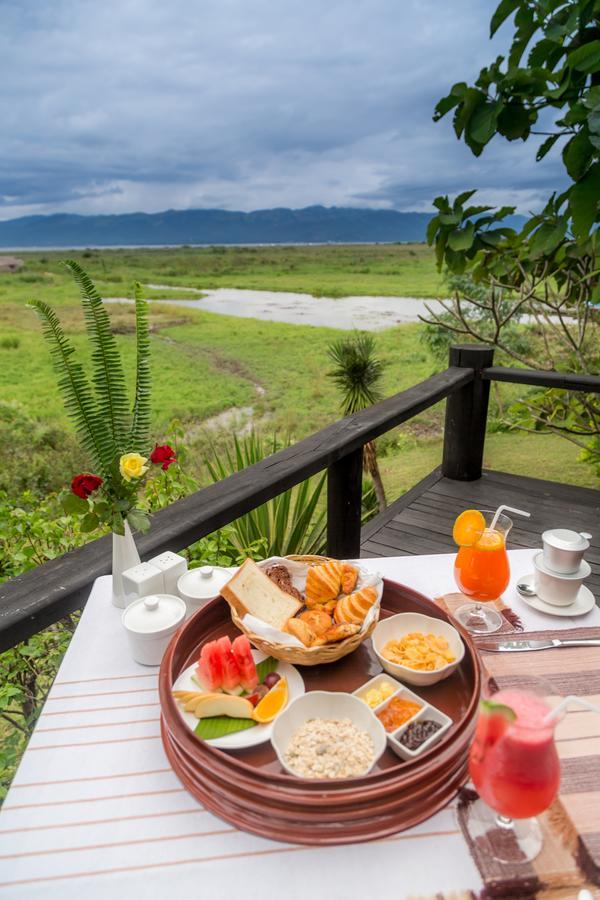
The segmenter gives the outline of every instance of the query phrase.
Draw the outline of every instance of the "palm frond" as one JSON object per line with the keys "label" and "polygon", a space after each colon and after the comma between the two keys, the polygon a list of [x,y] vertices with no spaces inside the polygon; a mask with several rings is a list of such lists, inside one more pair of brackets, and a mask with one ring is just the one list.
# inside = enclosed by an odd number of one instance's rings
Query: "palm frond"
{"label": "palm frond", "polygon": [[127,446],[129,435],[129,408],[123,368],[115,338],[111,330],[109,317],[97,289],[85,271],[74,260],[66,260],[66,265],[80,289],[86,327],[92,348],[93,380],[99,411],[106,422],[113,445],[113,459],[123,452],[132,448]]}
{"label": "palm frond", "polygon": [[136,377],[135,396],[130,437],[130,447],[141,451],[148,447],[150,438],[151,392],[150,347],[148,312],[148,303],[143,297],[140,283],[136,282],[134,288],[136,323]]}
{"label": "palm frond", "polygon": [[344,415],[348,415],[371,405],[381,399],[382,394],[379,386],[385,364],[375,356],[375,341],[371,335],[358,333],[350,337],[334,342],[328,348],[328,355],[335,367],[327,374],[339,388],[342,394],[342,407]]}
{"label": "palm frond", "polygon": [[90,457],[96,471],[106,475],[112,462],[112,440],[105,423],[99,413],[89,383],[81,365],[72,359],[74,349],[64,334],[57,315],[51,307],[39,300],[33,300],[29,305],[34,309],[41,320],[43,335],[49,347],[54,368],[58,376],[58,385],[64,401],[66,409],[75,426],[83,447]]}
{"label": "palm frond", "polygon": [[[291,488],[239,518],[232,525],[232,541],[240,552],[262,540],[265,544],[266,556],[321,552],[325,539],[325,507],[321,502],[326,479],[324,474]],[[241,439],[234,435],[233,447],[219,453],[214,449],[212,458],[206,459],[206,465],[212,480],[216,482],[261,460],[280,449],[280,444],[275,435],[269,441],[254,432]],[[289,439],[285,445],[289,446]]]}

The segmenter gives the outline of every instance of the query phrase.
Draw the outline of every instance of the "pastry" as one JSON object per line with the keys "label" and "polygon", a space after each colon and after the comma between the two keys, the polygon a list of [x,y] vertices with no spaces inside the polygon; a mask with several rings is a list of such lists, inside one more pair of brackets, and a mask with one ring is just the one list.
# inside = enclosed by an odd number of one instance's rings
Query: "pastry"
{"label": "pastry", "polygon": [[342,568],[341,589],[344,594],[350,594],[355,588],[357,583],[359,572],[357,567],[349,563],[344,563]]}
{"label": "pastry", "polygon": [[340,561],[331,559],[325,563],[310,567],[308,570],[305,590],[307,607],[314,608],[335,600],[340,592],[343,566]]}
{"label": "pastry", "polygon": [[313,630],[317,636],[323,635],[333,624],[331,616],[325,610],[316,608],[314,609],[308,609],[299,614],[298,618],[305,622]]}
{"label": "pastry", "polygon": [[351,623],[343,623],[341,624],[337,624],[328,629],[323,636],[326,642],[328,643],[340,641],[352,636],[360,632],[360,625]]}
{"label": "pastry", "polygon": [[373,587],[364,587],[360,591],[353,593],[341,598],[337,603],[334,613],[334,618],[337,623],[350,623],[361,624],[363,623],[370,608],[377,601],[377,590]]}
{"label": "pastry", "polygon": [[296,637],[307,647],[311,647],[314,643],[317,637],[317,636],[313,630],[306,622],[299,618],[290,618],[286,624],[285,629],[286,631]]}

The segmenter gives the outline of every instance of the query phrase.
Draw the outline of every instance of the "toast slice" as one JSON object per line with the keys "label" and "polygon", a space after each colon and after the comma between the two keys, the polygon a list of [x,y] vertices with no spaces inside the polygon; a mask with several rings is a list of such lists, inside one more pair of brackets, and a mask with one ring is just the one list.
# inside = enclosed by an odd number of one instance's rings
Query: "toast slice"
{"label": "toast slice", "polygon": [[277,629],[283,631],[288,620],[298,612],[303,604],[299,601],[279,588],[256,564],[252,559],[247,559],[221,590],[221,594],[241,618],[248,613]]}

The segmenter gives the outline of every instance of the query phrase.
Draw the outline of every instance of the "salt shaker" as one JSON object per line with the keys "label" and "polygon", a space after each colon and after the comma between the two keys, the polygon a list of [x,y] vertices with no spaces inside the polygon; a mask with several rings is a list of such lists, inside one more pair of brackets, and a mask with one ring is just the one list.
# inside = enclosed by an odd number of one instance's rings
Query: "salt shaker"
{"label": "salt shaker", "polygon": [[150,559],[149,563],[161,571],[163,575],[163,582],[162,592],[169,594],[177,595],[177,583],[180,577],[187,572],[187,562],[186,558],[171,551],[167,551]]}
{"label": "salt shaker", "polygon": [[151,563],[147,562],[143,562],[124,571],[122,576],[123,586],[123,590],[125,597],[125,607],[138,598],[158,593],[167,593],[164,589],[164,579],[163,572],[157,567]]}

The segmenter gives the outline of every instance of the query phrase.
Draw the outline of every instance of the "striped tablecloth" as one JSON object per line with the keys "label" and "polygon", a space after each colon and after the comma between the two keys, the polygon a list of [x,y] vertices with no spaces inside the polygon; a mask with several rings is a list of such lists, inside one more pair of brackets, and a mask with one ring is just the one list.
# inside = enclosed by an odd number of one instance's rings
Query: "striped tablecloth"
{"label": "striped tablecloth", "polygon": [[[74,897],[138,900],[176,896],[221,897],[241,889],[246,900],[280,897],[284,900],[326,900],[387,894],[396,898],[466,897],[481,890],[483,884],[458,827],[453,805],[417,827],[382,842],[333,848],[313,848],[279,844],[241,832],[208,813],[184,790],[168,765],[160,740],[157,671],[132,662],[120,623],[120,612],[110,605],[110,578],[97,580],[0,815],[0,886],[3,896],[50,900]],[[434,597],[453,590],[451,555],[363,560],[361,564]],[[577,620],[551,618],[527,608],[511,585],[505,596],[528,630],[600,626],[599,609]],[[531,569],[532,550],[510,551],[513,582]]]}

